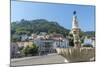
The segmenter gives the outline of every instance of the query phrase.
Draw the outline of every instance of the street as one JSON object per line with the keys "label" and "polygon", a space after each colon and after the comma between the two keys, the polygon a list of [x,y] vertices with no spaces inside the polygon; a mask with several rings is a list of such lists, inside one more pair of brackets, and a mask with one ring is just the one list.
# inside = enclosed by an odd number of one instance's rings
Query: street
{"label": "street", "polygon": [[57,53],[52,53],[54,54],[50,54],[41,56],[37,56],[29,57],[22,58],[18,59],[20,58],[16,59],[11,59],[11,66],[15,66],[28,65],[35,65],[48,64],[52,64],[56,63],[54,64],[61,63],[66,63],[64,62],[65,58],[61,56],[56,54]]}

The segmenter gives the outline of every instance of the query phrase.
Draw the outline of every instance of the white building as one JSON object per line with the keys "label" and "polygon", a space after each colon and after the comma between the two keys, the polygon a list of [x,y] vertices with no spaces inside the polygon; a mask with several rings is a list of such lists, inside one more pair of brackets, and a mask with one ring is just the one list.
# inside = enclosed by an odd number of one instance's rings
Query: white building
{"label": "white building", "polygon": [[52,34],[50,37],[50,39],[54,40],[54,44],[52,44],[56,47],[54,48],[67,48],[69,46],[69,42],[68,38],[64,38],[63,35],[59,34]]}
{"label": "white building", "polygon": [[93,45],[91,46],[95,47],[95,39],[91,37],[90,38],[86,37],[85,37],[84,41],[84,45]]}
{"label": "white building", "polygon": [[21,35],[21,41],[24,41],[28,39],[28,35]]}
{"label": "white building", "polygon": [[35,34],[31,34],[31,37],[30,37],[33,41],[35,37],[36,39],[37,35]]}
{"label": "white building", "polygon": [[92,46],[92,39],[90,38],[85,38],[84,40],[84,44],[91,44]]}
{"label": "white building", "polygon": [[63,36],[59,34],[55,34],[50,36],[46,35],[49,37],[43,36],[36,36],[38,37],[34,39],[34,43],[38,46],[39,46],[39,52],[46,53],[50,53],[55,52],[56,48],[67,48],[69,44],[69,43],[68,39],[64,38],[63,37]]}
{"label": "white building", "polygon": [[53,45],[53,40],[40,38],[36,38],[35,40],[34,38],[34,43],[39,47],[38,51],[39,49],[39,54],[44,54],[53,52],[53,47],[52,43]]}

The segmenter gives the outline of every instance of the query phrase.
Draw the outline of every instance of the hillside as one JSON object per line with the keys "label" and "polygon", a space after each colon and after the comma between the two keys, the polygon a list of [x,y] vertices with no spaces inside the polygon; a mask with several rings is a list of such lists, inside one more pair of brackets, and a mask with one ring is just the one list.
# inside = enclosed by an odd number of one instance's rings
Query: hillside
{"label": "hillside", "polygon": [[49,34],[54,32],[57,33],[63,34],[63,36],[66,36],[69,32],[71,30],[66,29],[58,24],[57,22],[50,21],[44,20],[46,19],[42,19],[30,20],[32,21],[22,19],[21,21],[17,22],[12,22],[11,25],[11,34],[13,35],[14,34],[18,34],[18,35],[22,34],[26,34],[31,35],[29,34],[34,33],[39,34],[41,32],[45,32]]}

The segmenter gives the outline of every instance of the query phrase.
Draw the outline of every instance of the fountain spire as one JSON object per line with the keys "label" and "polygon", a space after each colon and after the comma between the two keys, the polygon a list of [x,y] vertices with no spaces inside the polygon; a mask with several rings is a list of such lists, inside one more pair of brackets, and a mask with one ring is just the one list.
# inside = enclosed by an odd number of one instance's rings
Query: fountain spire
{"label": "fountain spire", "polygon": [[72,25],[72,29],[75,28],[79,28],[78,22],[77,19],[76,11],[74,11],[73,14]]}
{"label": "fountain spire", "polygon": [[74,44],[75,47],[80,47],[80,39],[79,34],[80,36],[80,31],[77,19],[76,11],[73,12],[72,27],[72,30],[71,31],[73,36]]}

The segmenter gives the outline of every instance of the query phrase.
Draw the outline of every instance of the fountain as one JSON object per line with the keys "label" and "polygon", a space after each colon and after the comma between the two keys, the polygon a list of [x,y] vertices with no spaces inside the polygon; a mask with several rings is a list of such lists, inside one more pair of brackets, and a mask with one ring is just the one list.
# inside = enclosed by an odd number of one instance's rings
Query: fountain
{"label": "fountain", "polygon": [[[93,61],[90,59],[94,58],[95,56],[95,48],[86,47],[82,47],[80,48],[58,48],[56,49],[58,54],[64,57],[65,57],[68,62],[78,62],[89,61]],[[94,60],[95,59],[93,59],[93,60]]]}
{"label": "fountain", "polygon": [[[94,59],[92,58],[95,58],[95,48],[93,47],[82,47],[81,44],[80,35],[79,37],[80,33],[80,28],[79,28],[76,14],[76,11],[74,11],[73,14],[74,14],[72,24],[72,29],[70,33],[71,34],[73,35],[73,40],[74,46],[73,47],[65,48],[58,48],[56,49],[58,54],[64,57],[65,57],[68,62],[81,62],[88,61],[93,61]],[[91,60],[91,59],[92,59],[93,60]]]}

